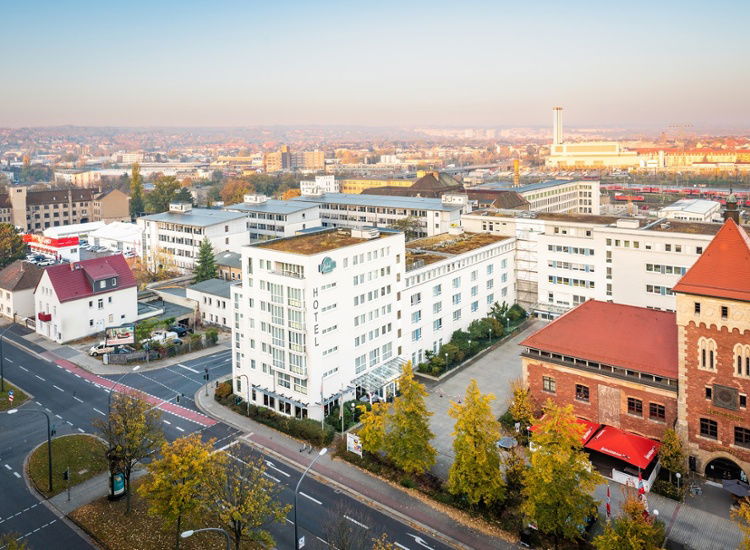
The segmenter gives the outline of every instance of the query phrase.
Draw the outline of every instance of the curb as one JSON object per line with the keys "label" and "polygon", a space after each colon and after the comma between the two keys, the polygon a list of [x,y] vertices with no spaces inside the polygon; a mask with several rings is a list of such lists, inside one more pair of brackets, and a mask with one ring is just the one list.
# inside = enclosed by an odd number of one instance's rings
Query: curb
{"label": "curb", "polygon": [[[372,508],[435,538],[452,547],[459,549],[472,550],[472,547],[467,545],[416,520],[390,507],[378,502],[323,474],[311,469],[308,473],[308,477],[312,477],[320,482],[334,487]],[[203,393],[205,389],[205,385],[199,388],[194,397],[197,408],[204,414],[218,421],[226,424],[244,433],[239,439],[246,445],[253,447],[286,463],[300,471],[304,471],[308,467],[288,457],[255,441],[247,439],[250,435],[245,429],[235,424],[231,421],[211,414],[200,402],[199,396],[205,397]],[[379,479],[371,474],[365,472],[370,478]],[[410,493],[403,491],[406,495]],[[279,433],[288,437],[286,434]]]}

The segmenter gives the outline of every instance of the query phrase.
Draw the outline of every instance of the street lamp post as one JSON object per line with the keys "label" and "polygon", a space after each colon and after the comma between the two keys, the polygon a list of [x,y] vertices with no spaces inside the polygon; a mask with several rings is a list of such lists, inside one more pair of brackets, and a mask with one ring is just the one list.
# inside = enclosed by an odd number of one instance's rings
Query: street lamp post
{"label": "street lamp post", "polygon": [[323,447],[316,456],[301,476],[295,488],[294,497],[294,550],[300,550],[298,534],[297,513],[297,496],[299,489],[301,483],[304,478],[308,472],[318,459],[327,453],[328,449],[325,447]]}
{"label": "street lamp post", "polygon": [[180,534],[181,538],[188,538],[197,533],[206,532],[221,532],[224,536],[226,540],[226,550],[230,550],[230,537],[226,530],[219,528],[201,528],[203,529],[192,530],[188,530],[184,531]]}
{"label": "street lamp post", "polygon": [[679,492],[680,487],[680,483],[681,477],[682,477],[680,472],[676,472],[675,474],[677,481],[677,488]]}
{"label": "street lamp post", "polygon": [[141,367],[140,365],[136,365],[130,371],[123,374],[115,383],[110,390],[108,398],[108,417],[111,413],[111,407],[112,395],[115,391],[115,389],[120,383],[124,378],[128,374],[138,371]]}
{"label": "street lamp post", "polygon": [[250,388],[249,377],[245,374],[239,374],[238,377],[240,378],[244,377],[246,381],[246,389],[247,397],[246,401],[247,409],[247,415],[249,418],[250,396]]}
{"label": "street lamp post", "polygon": [[[48,454],[48,480],[49,492],[51,493],[53,489],[52,472],[52,458],[51,435],[51,427],[50,416],[46,411],[34,409],[27,409],[23,412],[37,412],[42,414],[46,417],[47,423],[47,432]],[[17,409],[12,409],[7,411],[7,414],[14,414],[20,411]]]}
{"label": "street lamp post", "polygon": [[4,345],[5,333],[13,326],[13,322],[4,329],[0,335],[0,392],[5,392],[4,377]]}

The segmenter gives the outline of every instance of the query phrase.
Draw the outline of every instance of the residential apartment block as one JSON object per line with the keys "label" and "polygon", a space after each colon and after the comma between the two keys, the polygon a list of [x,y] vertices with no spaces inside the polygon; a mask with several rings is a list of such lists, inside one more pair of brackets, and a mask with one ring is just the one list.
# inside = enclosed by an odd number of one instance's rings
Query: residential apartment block
{"label": "residential apartment block", "polygon": [[142,256],[153,269],[157,261],[164,261],[163,254],[167,254],[181,272],[189,272],[194,268],[200,246],[204,239],[209,239],[215,251],[227,250],[238,250],[243,245],[249,243],[249,236],[246,224],[247,213],[199,208],[194,208],[188,203],[171,203],[169,211],[137,218],[137,223],[144,231]]}
{"label": "residential apartment block", "polygon": [[23,231],[40,232],[46,228],[104,220],[109,221],[121,220],[126,221],[130,219],[128,208],[128,196],[118,190],[103,194],[94,188],[59,189],[39,191],[32,191],[25,187],[12,187],[7,194],[0,195],[0,222],[12,223]]}

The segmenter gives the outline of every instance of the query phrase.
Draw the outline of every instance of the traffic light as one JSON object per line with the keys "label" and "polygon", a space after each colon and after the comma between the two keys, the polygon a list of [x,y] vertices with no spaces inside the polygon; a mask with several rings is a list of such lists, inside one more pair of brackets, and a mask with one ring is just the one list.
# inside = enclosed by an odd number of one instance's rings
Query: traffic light
{"label": "traffic light", "polygon": [[56,435],[56,425],[54,424],[52,424],[50,430],[51,437]]}

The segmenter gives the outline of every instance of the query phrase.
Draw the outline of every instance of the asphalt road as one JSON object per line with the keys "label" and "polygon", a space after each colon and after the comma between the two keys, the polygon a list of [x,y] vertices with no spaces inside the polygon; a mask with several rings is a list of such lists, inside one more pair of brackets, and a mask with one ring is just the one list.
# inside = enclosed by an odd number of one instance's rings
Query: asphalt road
{"label": "asphalt road", "polygon": [[[13,415],[0,413],[0,501],[0,532],[14,532],[24,537],[31,548],[39,550],[52,548],[87,549],[91,546],[67,523],[59,519],[27,489],[22,472],[24,459],[33,448],[46,440],[46,422],[39,410],[48,411],[59,435],[71,433],[93,433],[92,420],[106,417],[109,390],[66,369],[7,343],[5,349],[5,377],[34,397]],[[324,548],[334,532],[341,536],[349,536],[363,544],[362,548],[371,548],[370,540],[385,533],[404,550],[428,549],[441,550],[447,546],[390,517],[379,512],[335,489],[308,477],[303,483],[298,502],[298,518],[301,536],[305,535],[305,548]],[[160,400],[175,403],[179,394],[179,406],[197,412],[192,396],[204,382],[203,375],[207,368],[211,381],[231,371],[230,349],[153,371],[107,377],[129,387],[143,391]],[[177,414],[163,411],[164,434],[170,440],[197,431],[205,438],[214,438],[216,448],[232,445],[225,451],[236,454],[257,453],[236,440],[242,434],[225,424],[209,422],[202,424],[177,410]],[[272,464],[266,472],[282,485],[281,497],[284,502],[292,503],[294,487],[301,473],[290,465],[265,456]],[[286,522],[269,526],[279,548],[293,548],[292,512]]]}

